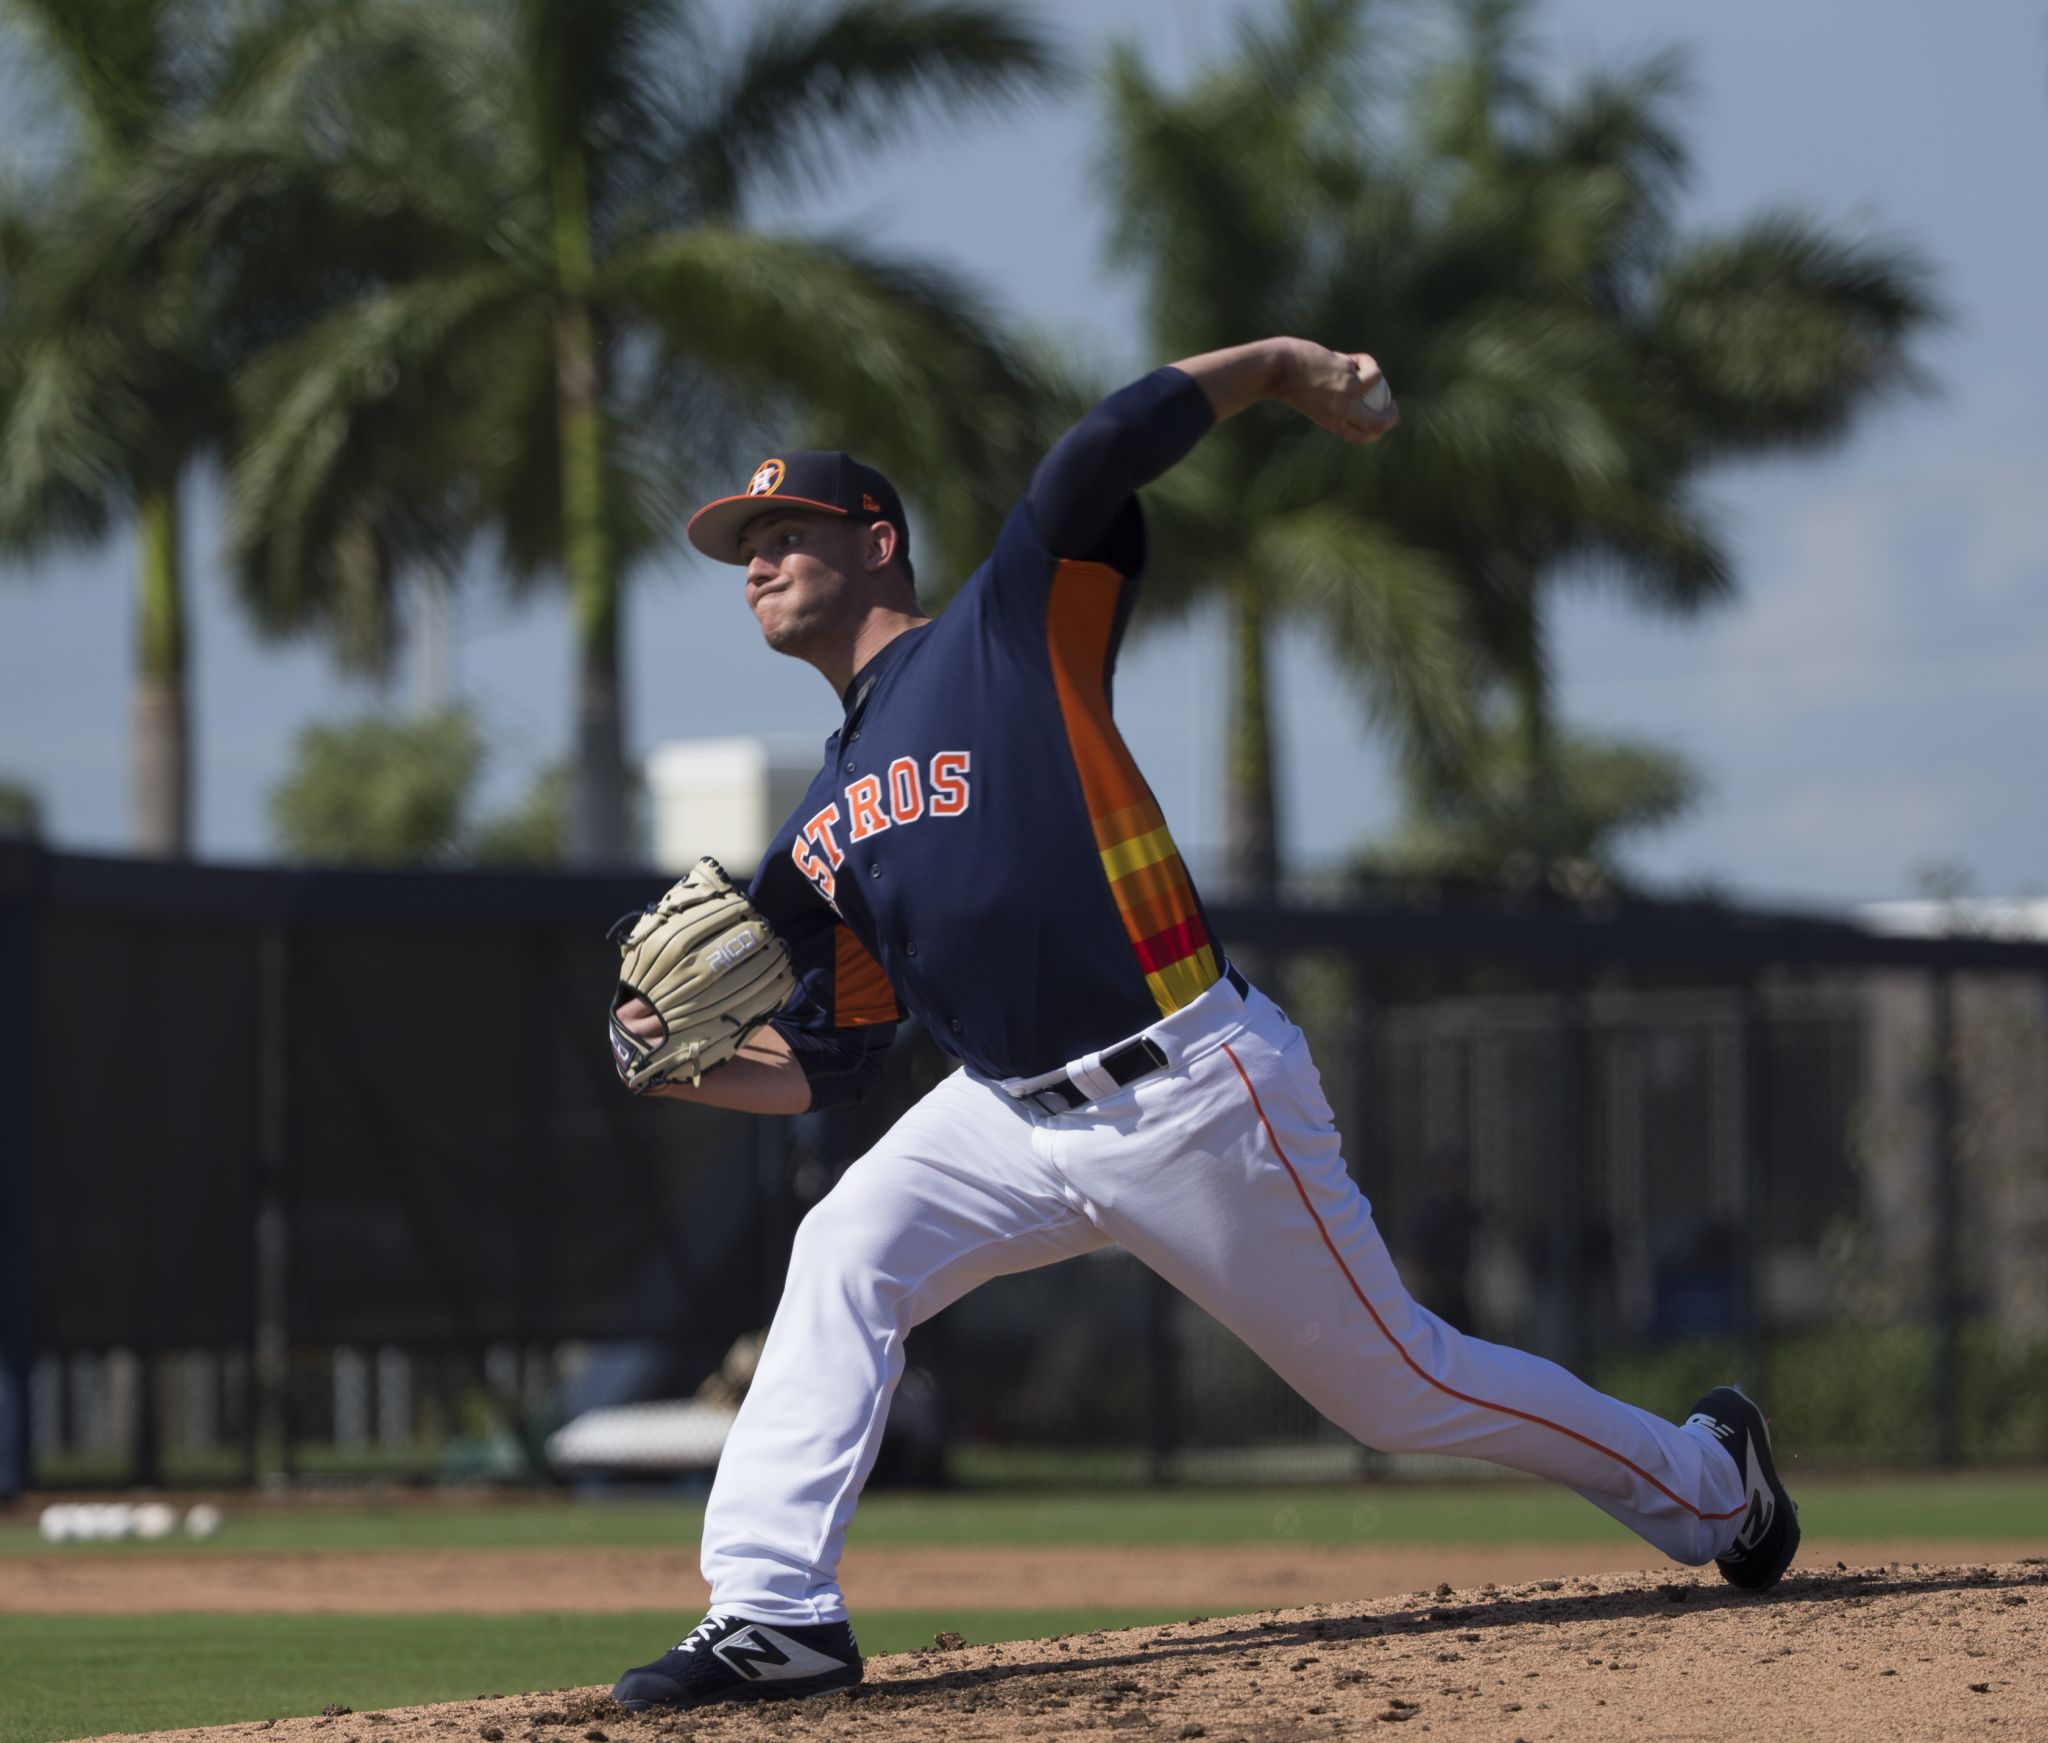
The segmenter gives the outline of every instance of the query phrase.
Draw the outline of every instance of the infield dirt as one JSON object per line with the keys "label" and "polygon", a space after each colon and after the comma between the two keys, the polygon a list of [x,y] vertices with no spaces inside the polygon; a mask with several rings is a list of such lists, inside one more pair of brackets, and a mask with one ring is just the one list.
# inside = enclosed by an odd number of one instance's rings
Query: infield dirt
{"label": "infield dirt", "polygon": [[2038,1674],[2048,1619],[2048,1560],[1997,1565],[1834,1567],[1795,1572],[1765,1599],[1736,1593],[1711,1573],[1561,1577],[1408,1596],[992,1646],[942,1647],[870,1660],[868,1685],[850,1694],[782,1706],[723,1707],[683,1715],[625,1714],[594,1688],[371,1713],[347,1712],[157,1735],[208,1743],[682,1743],[796,1738],[817,1743],[1057,1738],[1100,1729],[1211,1743],[1278,1743],[1351,1736],[1402,1723],[1441,1738],[1499,1740],[1705,1739],[1813,1743],[1964,1737],[2048,1738],[2048,1680]]}
{"label": "infield dirt", "polygon": [[[367,1614],[669,1611],[692,1622],[709,1601],[694,1545],[668,1549],[540,1548],[111,1553],[66,1549],[0,1559],[0,1614],[145,1614],[150,1613]],[[890,1609],[1181,1609],[1230,1614],[1254,1607],[1360,1602],[1438,1586],[1508,1585],[1551,1577],[1652,1572],[1670,1567],[1653,1550],[1633,1542],[1430,1546],[1282,1544],[853,1547],[841,1571],[855,1615]],[[1886,1564],[1952,1563],[1956,1542],[1888,1540],[1880,1550]],[[1801,1551],[1802,1566],[1868,1563],[1877,1546],[1810,1539]],[[1970,1545],[1967,1553],[1985,1563],[2013,1563],[2044,1552],[2039,1536]]]}

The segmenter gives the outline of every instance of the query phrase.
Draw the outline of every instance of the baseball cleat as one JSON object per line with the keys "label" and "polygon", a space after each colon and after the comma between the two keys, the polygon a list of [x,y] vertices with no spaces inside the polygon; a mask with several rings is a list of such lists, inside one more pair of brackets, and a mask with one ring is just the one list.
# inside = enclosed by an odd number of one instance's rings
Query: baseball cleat
{"label": "baseball cleat", "polygon": [[1797,1508],[1776,1473],[1767,1422],[1760,1409],[1736,1386],[1711,1389],[1697,1403],[1686,1424],[1705,1427],[1734,1460],[1745,1484],[1745,1510],[1733,1546],[1715,1561],[1725,1579],[1740,1588],[1761,1592],[1775,1585],[1790,1565],[1801,1539]]}
{"label": "baseball cleat", "polygon": [[862,1682],[863,1663],[849,1622],[807,1625],[766,1624],[713,1611],[677,1646],[654,1662],[625,1672],[611,1692],[613,1701],[634,1712],[657,1706],[687,1709],[715,1703],[803,1698],[849,1688]]}

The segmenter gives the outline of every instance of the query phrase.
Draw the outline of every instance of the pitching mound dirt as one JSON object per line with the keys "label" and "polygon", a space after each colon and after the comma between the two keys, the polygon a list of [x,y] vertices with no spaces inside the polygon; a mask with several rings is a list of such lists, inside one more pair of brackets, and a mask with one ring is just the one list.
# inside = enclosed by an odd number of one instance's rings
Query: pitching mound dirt
{"label": "pitching mound dirt", "polygon": [[1387,1723],[1460,1740],[1698,1739],[1817,1743],[1989,1735],[2019,1739],[2048,1736],[2048,1681],[2038,1674],[2048,1609],[2048,1562],[1987,1566],[1800,1570],[1763,1600],[1736,1593],[1710,1574],[1582,1577],[1219,1619],[1199,1618],[1164,1627],[872,1659],[865,1688],[809,1702],[630,1716],[597,1690],[562,1691],[379,1713],[347,1712],[161,1735],[207,1743],[259,1736],[267,1743],[736,1743],[797,1737],[815,1743],[1050,1738],[1103,1729],[1215,1743],[1279,1743],[1357,1735]]}

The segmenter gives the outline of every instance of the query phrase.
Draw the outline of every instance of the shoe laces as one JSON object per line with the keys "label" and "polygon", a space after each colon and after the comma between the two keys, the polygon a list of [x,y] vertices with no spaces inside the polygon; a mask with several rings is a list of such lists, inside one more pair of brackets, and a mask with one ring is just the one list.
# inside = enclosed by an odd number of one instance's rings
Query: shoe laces
{"label": "shoe laces", "polygon": [[706,1642],[724,1626],[725,1618],[715,1611],[708,1614],[674,1649],[686,1652],[695,1652],[700,1643]]}

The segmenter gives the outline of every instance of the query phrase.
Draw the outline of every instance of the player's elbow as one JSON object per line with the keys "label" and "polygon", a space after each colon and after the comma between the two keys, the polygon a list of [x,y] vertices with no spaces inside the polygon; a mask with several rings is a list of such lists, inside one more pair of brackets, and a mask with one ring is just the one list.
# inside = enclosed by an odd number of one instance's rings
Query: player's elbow
{"label": "player's elbow", "polygon": [[809,1089],[808,1111],[815,1112],[855,1106],[881,1083],[894,1031],[894,1025],[814,1033],[783,1031]]}

